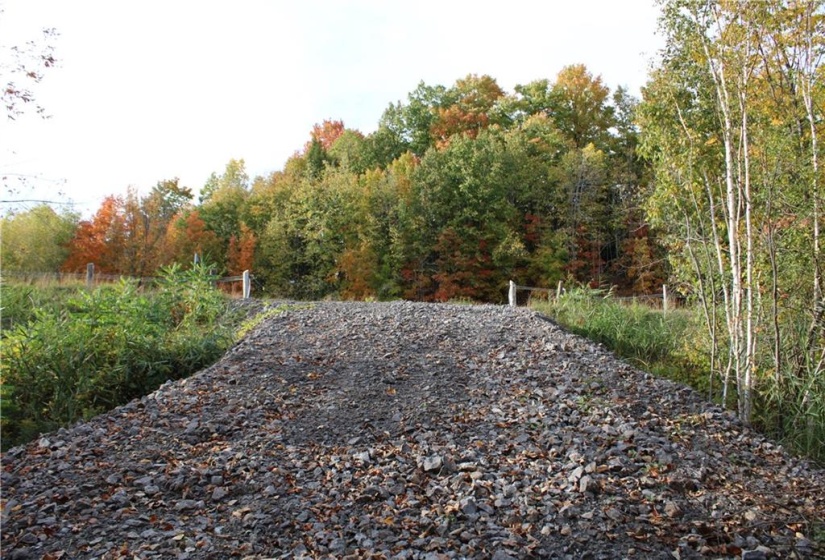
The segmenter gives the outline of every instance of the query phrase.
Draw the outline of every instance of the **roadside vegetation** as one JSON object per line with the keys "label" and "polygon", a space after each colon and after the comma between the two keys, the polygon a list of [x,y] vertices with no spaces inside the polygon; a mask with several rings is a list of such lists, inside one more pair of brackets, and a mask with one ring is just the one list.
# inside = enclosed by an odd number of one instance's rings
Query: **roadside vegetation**
{"label": "roadside vegetation", "polygon": [[126,280],[89,291],[79,284],[75,286],[55,285],[37,286],[4,282],[2,286],[2,359],[0,363],[2,435],[2,449],[31,440],[39,435],[106,411],[150,392],[168,380],[183,378],[215,362],[236,341],[236,333],[246,320],[242,311],[234,310],[230,299],[213,286],[212,279],[203,265],[186,271],[174,266],[162,271],[155,286],[146,290],[135,281]]}
{"label": "roadside vegetation", "polygon": [[[567,292],[557,300],[531,302],[531,307],[551,318],[567,330],[603,344],[622,358],[641,369],[691,386],[716,403],[735,410],[735,380],[730,376],[725,379],[724,368],[711,368],[712,344],[699,306],[677,308],[664,313],[661,308],[614,298],[609,291],[581,287]],[[756,428],[785,445],[792,451],[810,458],[819,464],[825,464],[825,379],[815,375],[817,364],[810,364],[809,373],[791,379],[768,375],[764,376],[759,387],[760,398],[756,400],[752,424]],[[758,366],[758,370],[769,371],[770,364],[768,355]],[[801,321],[798,326],[800,337],[806,333]]]}

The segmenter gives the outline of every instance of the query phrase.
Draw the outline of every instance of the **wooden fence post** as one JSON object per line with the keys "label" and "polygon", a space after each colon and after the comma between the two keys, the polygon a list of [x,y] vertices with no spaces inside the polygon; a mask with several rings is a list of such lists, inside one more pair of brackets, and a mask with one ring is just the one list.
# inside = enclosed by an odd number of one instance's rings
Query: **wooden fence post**
{"label": "wooden fence post", "polygon": [[88,289],[92,289],[94,284],[94,263],[88,263],[86,270],[86,284]]}
{"label": "wooden fence post", "polygon": [[663,290],[663,314],[666,314],[667,312],[668,303],[667,288],[666,284],[663,284],[662,288]]}
{"label": "wooden fence post", "polygon": [[516,307],[516,284],[510,279],[509,284],[508,298],[510,307]]}
{"label": "wooden fence post", "polygon": [[562,291],[562,280],[559,280],[557,287],[556,294],[556,302],[558,302],[560,298]]}
{"label": "wooden fence post", "polygon": [[243,296],[242,294],[243,299],[249,299],[251,292],[251,287],[250,274],[248,269],[243,272]]}

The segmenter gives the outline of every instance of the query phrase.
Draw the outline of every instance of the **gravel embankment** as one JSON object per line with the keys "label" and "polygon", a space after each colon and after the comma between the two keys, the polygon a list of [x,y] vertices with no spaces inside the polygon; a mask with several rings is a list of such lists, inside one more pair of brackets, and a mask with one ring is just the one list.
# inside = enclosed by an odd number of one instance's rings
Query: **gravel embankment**
{"label": "gravel embankment", "polygon": [[528,310],[489,306],[323,303],[268,319],[217,364],[186,380],[166,384],[150,396],[2,455],[2,557],[7,560],[73,558],[405,558],[412,559],[475,558],[815,558],[825,553],[816,543],[824,538],[825,475],[749,430],[691,390],[635,370],[596,345],[569,334]]}

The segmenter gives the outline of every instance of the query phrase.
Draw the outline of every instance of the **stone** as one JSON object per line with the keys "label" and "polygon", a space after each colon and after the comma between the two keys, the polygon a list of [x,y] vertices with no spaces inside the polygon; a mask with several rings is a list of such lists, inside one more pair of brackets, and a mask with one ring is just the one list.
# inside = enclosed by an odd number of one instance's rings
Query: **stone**
{"label": "stone", "polygon": [[[184,380],[169,381],[149,396],[41,439],[2,455],[3,523],[2,557],[98,558],[127,546],[130,558],[257,558],[289,552],[295,558],[526,558],[582,558],[719,556],[723,542],[753,558],[814,557],[818,545],[786,530],[824,508],[822,473],[758,439],[758,435],[696,393],[633,368],[599,347],[566,333],[529,309],[450,304],[317,302],[265,319],[217,363]],[[770,549],[761,546],[761,535],[770,540]],[[702,486],[696,494],[688,481]],[[760,514],[749,522],[747,511]],[[769,527],[763,513],[772,512]]]}
{"label": "stone", "polygon": [[443,462],[443,458],[439,455],[433,455],[424,458],[422,462],[422,467],[425,472],[434,472],[438,471],[442,468]]}
{"label": "stone", "polygon": [[472,515],[478,512],[478,506],[475,499],[472,497],[465,497],[460,500],[459,504],[460,508],[463,513],[468,515]]}
{"label": "stone", "polygon": [[682,511],[678,504],[672,501],[666,501],[664,508],[664,512],[667,517],[674,518],[681,516]]}

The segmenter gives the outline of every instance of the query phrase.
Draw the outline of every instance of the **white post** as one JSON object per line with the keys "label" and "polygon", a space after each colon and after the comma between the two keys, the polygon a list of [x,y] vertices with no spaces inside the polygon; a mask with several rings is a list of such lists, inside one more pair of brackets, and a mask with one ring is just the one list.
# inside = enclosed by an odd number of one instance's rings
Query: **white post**
{"label": "white post", "polygon": [[559,280],[557,287],[556,294],[556,302],[558,302],[560,298],[560,296],[562,292],[562,280]]}
{"label": "white post", "polygon": [[250,299],[251,287],[250,274],[248,269],[243,272],[243,299]]}
{"label": "white post", "polygon": [[86,283],[88,289],[92,289],[94,282],[94,263],[88,263],[86,271]]}
{"label": "white post", "polygon": [[510,307],[516,307],[516,284],[511,279],[509,282],[509,287],[508,298]]}
{"label": "white post", "polygon": [[663,291],[663,314],[667,314],[667,307],[668,303],[667,298],[667,287],[664,283],[662,287]]}

